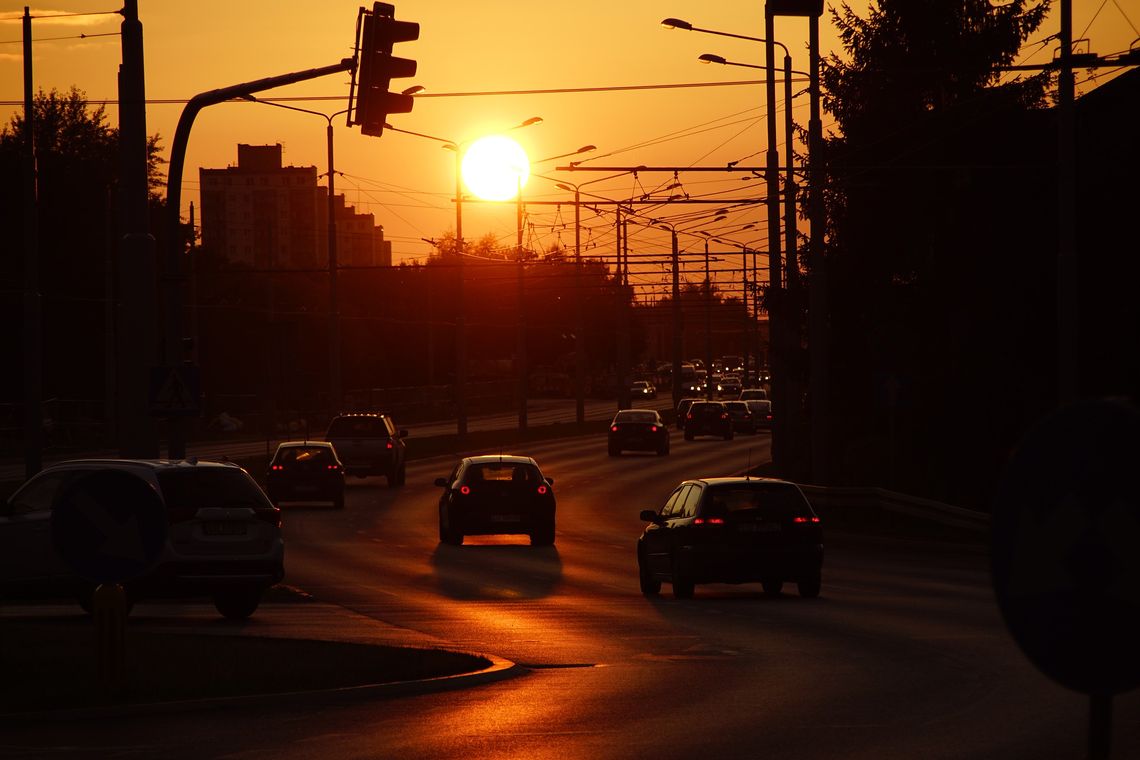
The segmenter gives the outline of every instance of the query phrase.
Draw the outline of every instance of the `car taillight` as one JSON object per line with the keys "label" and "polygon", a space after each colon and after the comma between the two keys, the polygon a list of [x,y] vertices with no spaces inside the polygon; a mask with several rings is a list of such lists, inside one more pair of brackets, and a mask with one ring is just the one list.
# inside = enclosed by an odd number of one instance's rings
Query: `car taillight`
{"label": "car taillight", "polygon": [[773,417],[770,413],[766,417],[767,420],[770,421],[774,418]]}
{"label": "car taillight", "polygon": [[282,524],[281,515],[281,510],[275,507],[266,509],[254,509],[256,518],[275,527],[280,528]]}
{"label": "car taillight", "polygon": [[819,523],[821,519],[817,516],[807,517],[802,516],[798,516],[793,518],[793,523]]}
{"label": "car taillight", "polygon": [[328,471],[329,470],[338,471],[341,469],[341,466],[337,464],[331,464],[327,466]]}
{"label": "car taillight", "polygon": [[542,495],[546,495],[548,488],[544,485],[540,485],[537,490],[538,494]]}
{"label": "car taillight", "polygon": [[619,426],[617,425],[612,425],[611,430],[613,432],[618,432],[619,430]]}
{"label": "car taillight", "polygon": [[459,490],[461,494],[465,495],[469,495],[471,492],[471,490],[469,486],[463,485],[465,486],[461,486]]}
{"label": "car taillight", "polygon": [[721,415],[721,419],[729,419],[729,414],[727,413],[722,413]]}
{"label": "car taillight", "polygon": [[283,465],[277,464],[275,464],[271,466],[271,470],[276,471],[281,471],[285,469]]}
{"label": "car taillight", "polygon": [[692,413],[687,413],[686,415],[686,419],[690,420],[694,418],[693,417]]}
{"label": "car taillight", "polygon": [[693,525],[722,525],[726,522],[723,518],[717,517],[712,517],[706,518],[702,517],[698,517],[694,519]]}
{"label": "car taillight", "polygon": [[393,440],[389,439],[386,444],[386,448],[390,450],[394,448]]}

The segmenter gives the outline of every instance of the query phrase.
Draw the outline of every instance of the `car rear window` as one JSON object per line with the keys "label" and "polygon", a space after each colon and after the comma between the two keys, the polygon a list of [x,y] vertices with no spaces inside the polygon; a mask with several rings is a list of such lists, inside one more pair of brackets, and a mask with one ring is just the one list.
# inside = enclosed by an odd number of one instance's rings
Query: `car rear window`
{"label": "car rear window", "polygon": [[527,464],[505,463],[495,463],[470,467],[464,477],[467,482],[507,482],[538,483],[541,478],[536,468]]}
{"label": "car rear window", "polygon": [[243,470],[219,467],[213,468],[161,471],[156,474],[168,511],[193,514],[197,509],[213,507],[247,507],[253,509],[272,509],[272,505],[256,483]]}
{"label": "car rear window", "polygon": [[655,412],[635,411],[633,412],[623,412],[616,415],[615,422],[638,423],[653,423],[657,421],[657,416]]}
{"label": "car rear window", "polygon": [[724,511],[748,519],[760,519],[772,521],[788,520],[797,517],[810,517],[814,515],[809,504],[796,487],[789,484],[757,483],[748,484],[713,486],[707,489],[703,510]]}
{"label": "car rear window", "polygon": [[388,437],[388,431],[382,418],[376,417],[340,417],[332,420],[325,438],[346,437]]}
{"label": "car rear window", "polygon": [[292,446],[279,449],[274,460],[275,464],[285,464],[324,463],[331,464],[333,460],[332,451],[329,447],[314,446],[310,447]]}

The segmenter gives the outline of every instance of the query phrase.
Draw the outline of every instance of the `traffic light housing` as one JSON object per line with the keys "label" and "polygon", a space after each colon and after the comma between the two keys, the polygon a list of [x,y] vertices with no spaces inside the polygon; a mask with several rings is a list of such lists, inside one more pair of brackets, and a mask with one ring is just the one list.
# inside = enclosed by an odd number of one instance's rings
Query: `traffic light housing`
{"label": "traffic light housing", "polygon": [[358,65],[354,74],[355,108],[350,101],[352,111],[351,124],[359,125],[363,134],[380,137],[389,113],[411,113],[414,102],[412,96],[388,92],[391,79],[414,76],[417,69],[416,61],[392,56],[394,43],[419,39],[419,23],[394,20],[394,6],[388,3],[375,2],[371,12],[362,10]]}

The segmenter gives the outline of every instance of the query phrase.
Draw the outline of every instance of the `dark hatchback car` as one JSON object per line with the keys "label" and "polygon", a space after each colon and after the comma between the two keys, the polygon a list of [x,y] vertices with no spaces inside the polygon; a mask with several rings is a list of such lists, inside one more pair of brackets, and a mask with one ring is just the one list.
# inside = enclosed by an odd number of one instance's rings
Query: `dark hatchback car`
{"label": "dark hatchback car", "polygon": [[677,429],[683,429],[685,423],[686,415],[690,407],[695,403],[702,400],[700,397],[687,397],[679,400],[678,406],[676,412],[676,425]]}
{"label": "dark hatchback car", "polygon": [[670,444],[669,430],[662,420],[658,412],[651,410],[620,410],[615,416],[611,424],[608,435],[608,452],[610,457],[619,456],[624,450],[651,451],[663,456],[669,454]]}
{"label": "dark hatchback car", "polygon": [[336,509],[343,509],[345,496],[344,469],[332,444],[327,442],[293,441],[279,444],[266,475],[266,493],[275,505],[284,502],[331,502]]}
{"label": "dark hatchback car", "polygon": [[752,434],[757,433],[757,424],[754,415],[746,402],[740,401],[727,401],[723,403],[731,418],[734,432]]}
{"label": "dark hatchback car", "polygon": [[[230,619],[245,619],[254,613],[264,592],[284,577],[284,547],[280,512],[245,470],[232,464],[190,460],[79,459],[50,465],[29,480],[0,507],[0,599],[72,596],[89,612],[96,581],[74,570],[55,541],[55,511],[69,499],[68,490],[85,479],[118,476],[140,483],[165,515],[165,534],[157,557],[146,571],[123,582],[129,604],[141,599],[211,596],[219,613]],[[90,553],[102,565],[132,564],[145,558],[144,545],[157,537],[145,519],[127,518],[85,505],[87,519],[98,516],[90,534],[101,548]],[[100,537],[116,535],[126,529],[129,539],[104,542]],[[117,484],[121,507],[133,498]]]}
{"label": "dark hatchback car", "polygon": [[660,511],[644,510],[639,516],[649,523],[636,545],[641,590],[646,596],[659,593],[662,581],[671,582],[676,598],[691,597],[696,584],[760,582],[766,594],[779,594],[785,582],[796,582],[801,596],[814,598],[820,594],[823,547],[821,521],[795,483],[772,479],[731,477],[689,480],[676,487]]}
{"label": "dark hatchback car", "polygon": [[386,477],[389,487],[401,486],[405,483],[406,463],[406,446],[404,440],[409,430],[397,428],[391,416],[383,413],[351,413],[337,416],[331,421],[324,439],[333,444],[347,474],[363,478],[370,475],[382,475]]}
{"label": "dark hatchback car", "polygon": [[689,408],[685,416],[684,435],[685,440],[692,440],[697,436],[716,436],[721,437],[725,440],[732,440],[734,435],[732,418],[722,402],[699,401],[693,403]]}
{"label": "dark hatchback car", "polygon": [[745,402],[752,413],[755,424],[758,429],[771,429],[773,423],[772,402],[768,400],[749,400]]}
{"label": "dark hatchback car", "polygon": [[552,478],[544,477],[533,457],[504,455],[483,455],[463,458],[448,477],[436,479],[435,484],[444,489],[439,501],[439,536],[441,542],[459,546],[467,535],[525,534],[530,536],[532,546],[549,546],[555,543],[555,513],[556,507]]}

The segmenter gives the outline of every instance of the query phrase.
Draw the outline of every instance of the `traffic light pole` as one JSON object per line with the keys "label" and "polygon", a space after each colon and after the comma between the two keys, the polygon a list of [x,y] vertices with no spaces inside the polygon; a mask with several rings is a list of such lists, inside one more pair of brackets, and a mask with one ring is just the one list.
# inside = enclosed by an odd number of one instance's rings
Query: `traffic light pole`
{"label": "traffic light pole", "polygon": [[[166,248],[161,275],[164,295],[163,344],[163,360],[168,369],[176,368],[182,360],[182,291],[184,284],[181,263],[183,253],[178,232],[181,221],[180,212],[181,186],[188,141],[192,127],[198,113],[206,107],[274,88],[355,69],[355,60],[350,58],[328,66],[256,80],[198,94],[191,98],[184,108],[179,120],[171,147],[167,187],[167,214],[165,222]],[[172,459],[185,458],[185,431],[172,415],[168,440],[168,457]]]}

